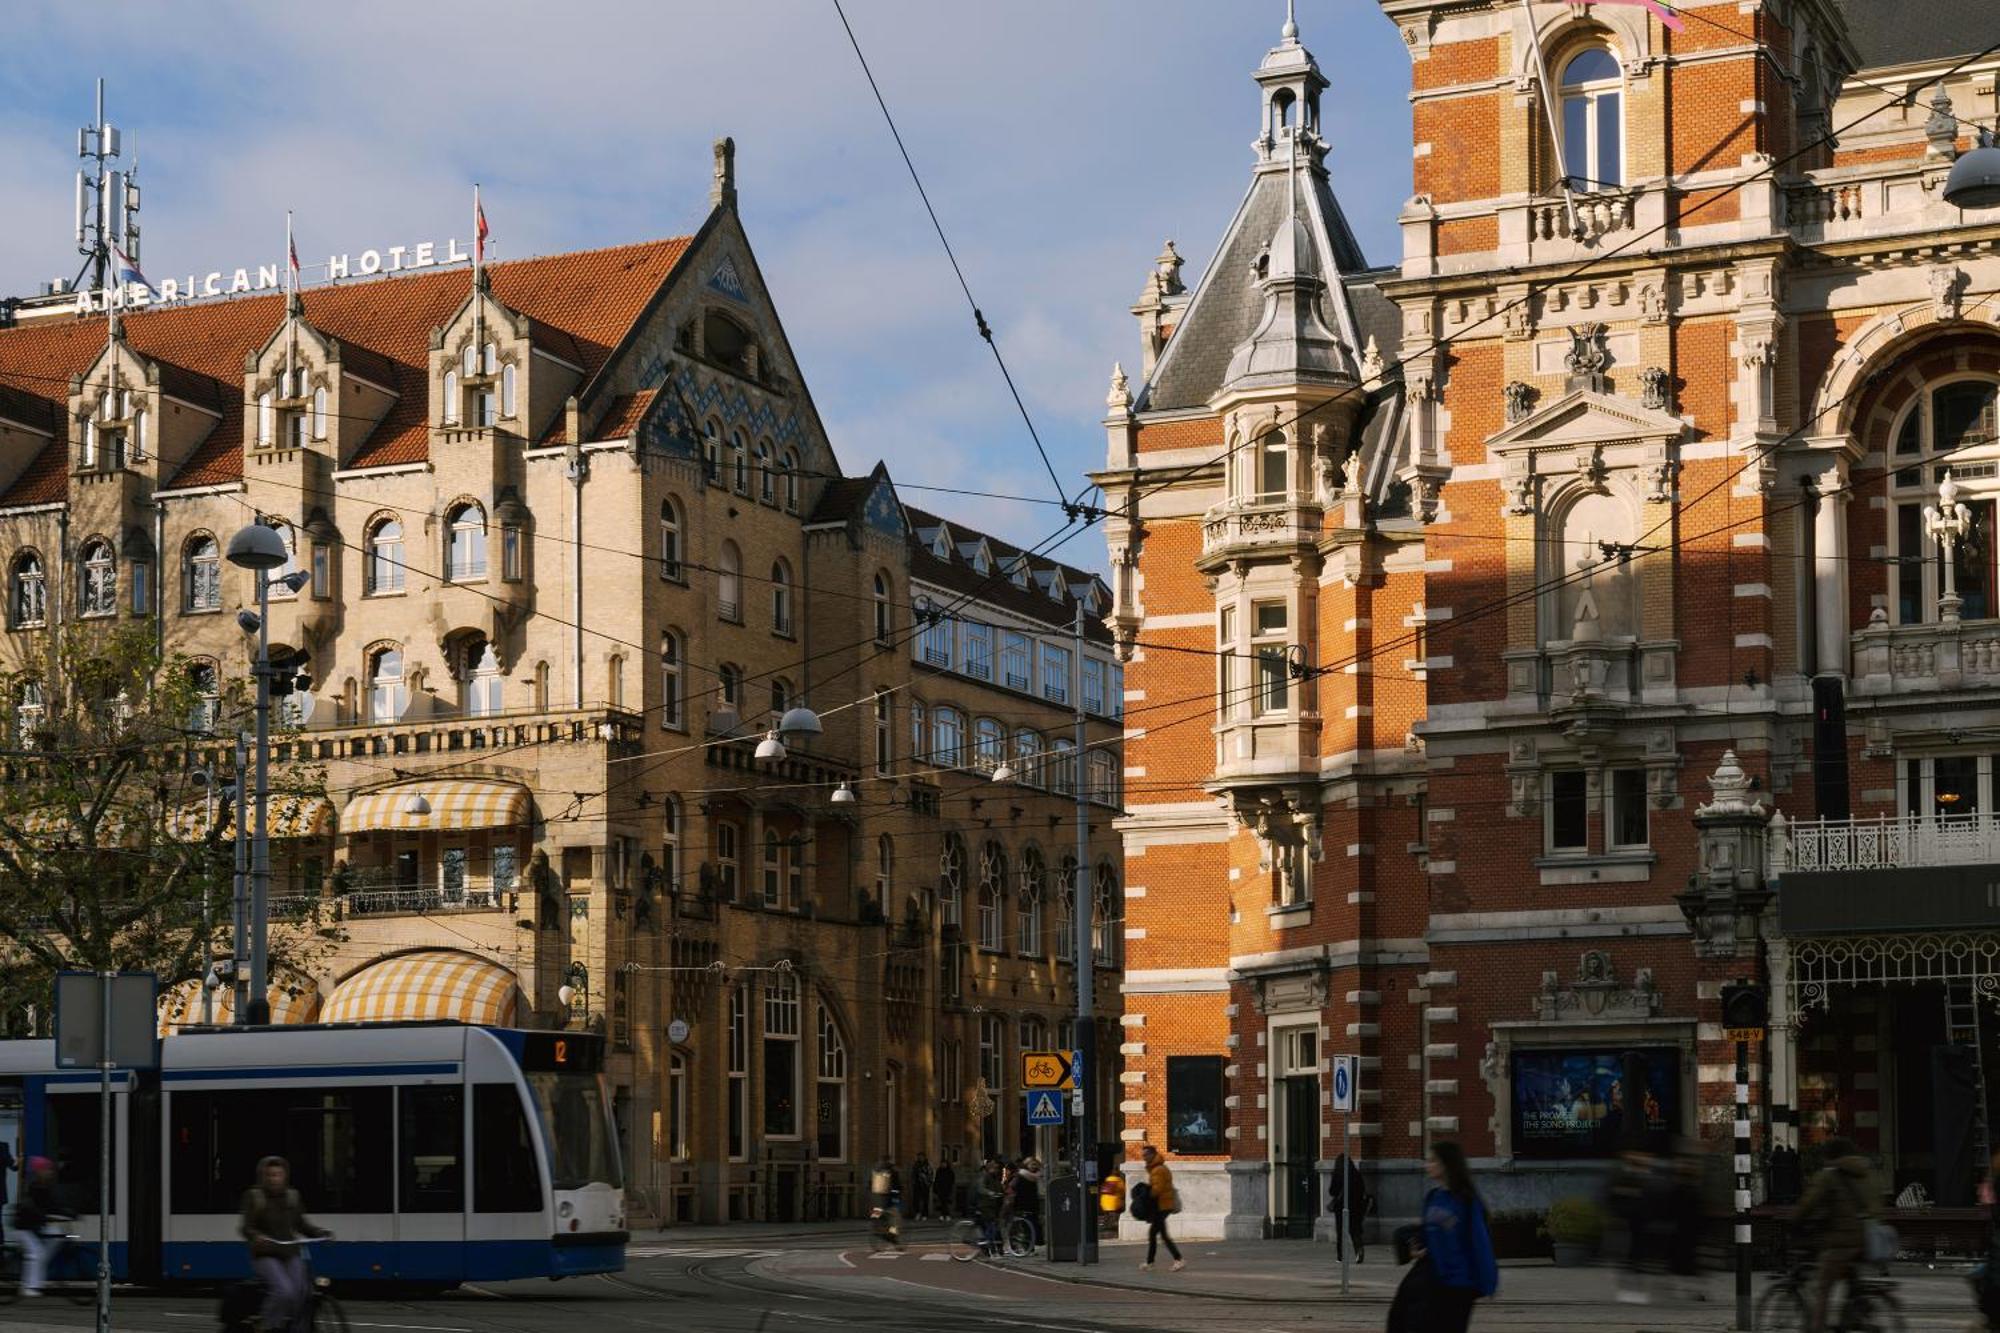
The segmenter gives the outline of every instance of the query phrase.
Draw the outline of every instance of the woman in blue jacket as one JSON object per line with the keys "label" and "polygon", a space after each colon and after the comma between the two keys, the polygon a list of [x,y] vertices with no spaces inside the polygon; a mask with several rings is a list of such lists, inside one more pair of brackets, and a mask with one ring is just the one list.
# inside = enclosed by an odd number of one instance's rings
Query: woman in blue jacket
{"label": "woman in blue jacket", "polygon": [[1432,1270],[1431,1286],[1423,1301],[1420,1326],[1427,1333],[1466,1333],[1474,1301],[1497,1292],[1498,1272],[1485,1210],[1473,1184],[1462,1148],[1453,1141],[1435,1143],[1425,1166],[1431,1185],[1423,1204],[1423,1242]]}

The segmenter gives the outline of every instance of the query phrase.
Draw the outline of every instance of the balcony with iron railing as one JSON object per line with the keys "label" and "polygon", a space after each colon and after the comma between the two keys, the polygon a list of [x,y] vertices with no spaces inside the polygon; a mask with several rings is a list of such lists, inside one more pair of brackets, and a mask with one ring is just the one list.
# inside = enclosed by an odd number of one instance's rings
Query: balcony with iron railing
{"label": "balcony with iron railing", "polygon": [[1234,497],[1204,514],[1202,564],[1219,563],[1232,558],[1281,555],[1315,545],[1322,534],[1322,507],[1297,496]]}
{"label": "balcony with iron railing", "polygon": [[1781,812],[1773,815],[1765,831],[1765,873],[1777,887],[1780,929],[1789,935],[2000,930],[2000,820],[1988,813],[1948,816],[1882,814],[1843,819],[1787,820]]}

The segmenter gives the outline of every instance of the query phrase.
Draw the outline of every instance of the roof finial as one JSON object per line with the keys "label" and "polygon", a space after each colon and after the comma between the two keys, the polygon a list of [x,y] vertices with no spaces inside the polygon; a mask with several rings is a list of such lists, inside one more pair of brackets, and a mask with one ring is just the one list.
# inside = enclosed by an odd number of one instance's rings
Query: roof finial
{"label": "roof finial", "polygon": [[1299,31],[1295,16],[1295,0],[1287,0],[1287,19],[1281,31],[1281,37],[1287,41],[1297,41]]}

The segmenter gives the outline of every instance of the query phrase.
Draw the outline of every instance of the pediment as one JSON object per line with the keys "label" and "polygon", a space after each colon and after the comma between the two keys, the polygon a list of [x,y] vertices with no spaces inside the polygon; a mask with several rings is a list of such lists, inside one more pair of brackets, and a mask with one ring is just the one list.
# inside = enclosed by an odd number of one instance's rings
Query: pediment
{"label": "pediment", "polygon": [[1488,454],[1569,450],[1581,447],[1680,440],[1686,428],[1680,417],[1617,396],[1586,389],[1576,389],[1535,410],[1487,439]]}

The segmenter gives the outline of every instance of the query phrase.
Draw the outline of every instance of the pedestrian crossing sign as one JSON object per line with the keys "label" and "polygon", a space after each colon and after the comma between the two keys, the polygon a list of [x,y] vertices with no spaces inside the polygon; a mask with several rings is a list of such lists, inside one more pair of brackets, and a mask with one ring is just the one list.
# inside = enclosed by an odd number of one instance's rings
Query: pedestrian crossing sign
{"label": "pedestrian crossing sign", "polygon": [[1026,1122],[1032,1126],[1061,1125],[1065,1118],[1063,1093],[1057,1089],[1034,1089],[1027,1092]]}

